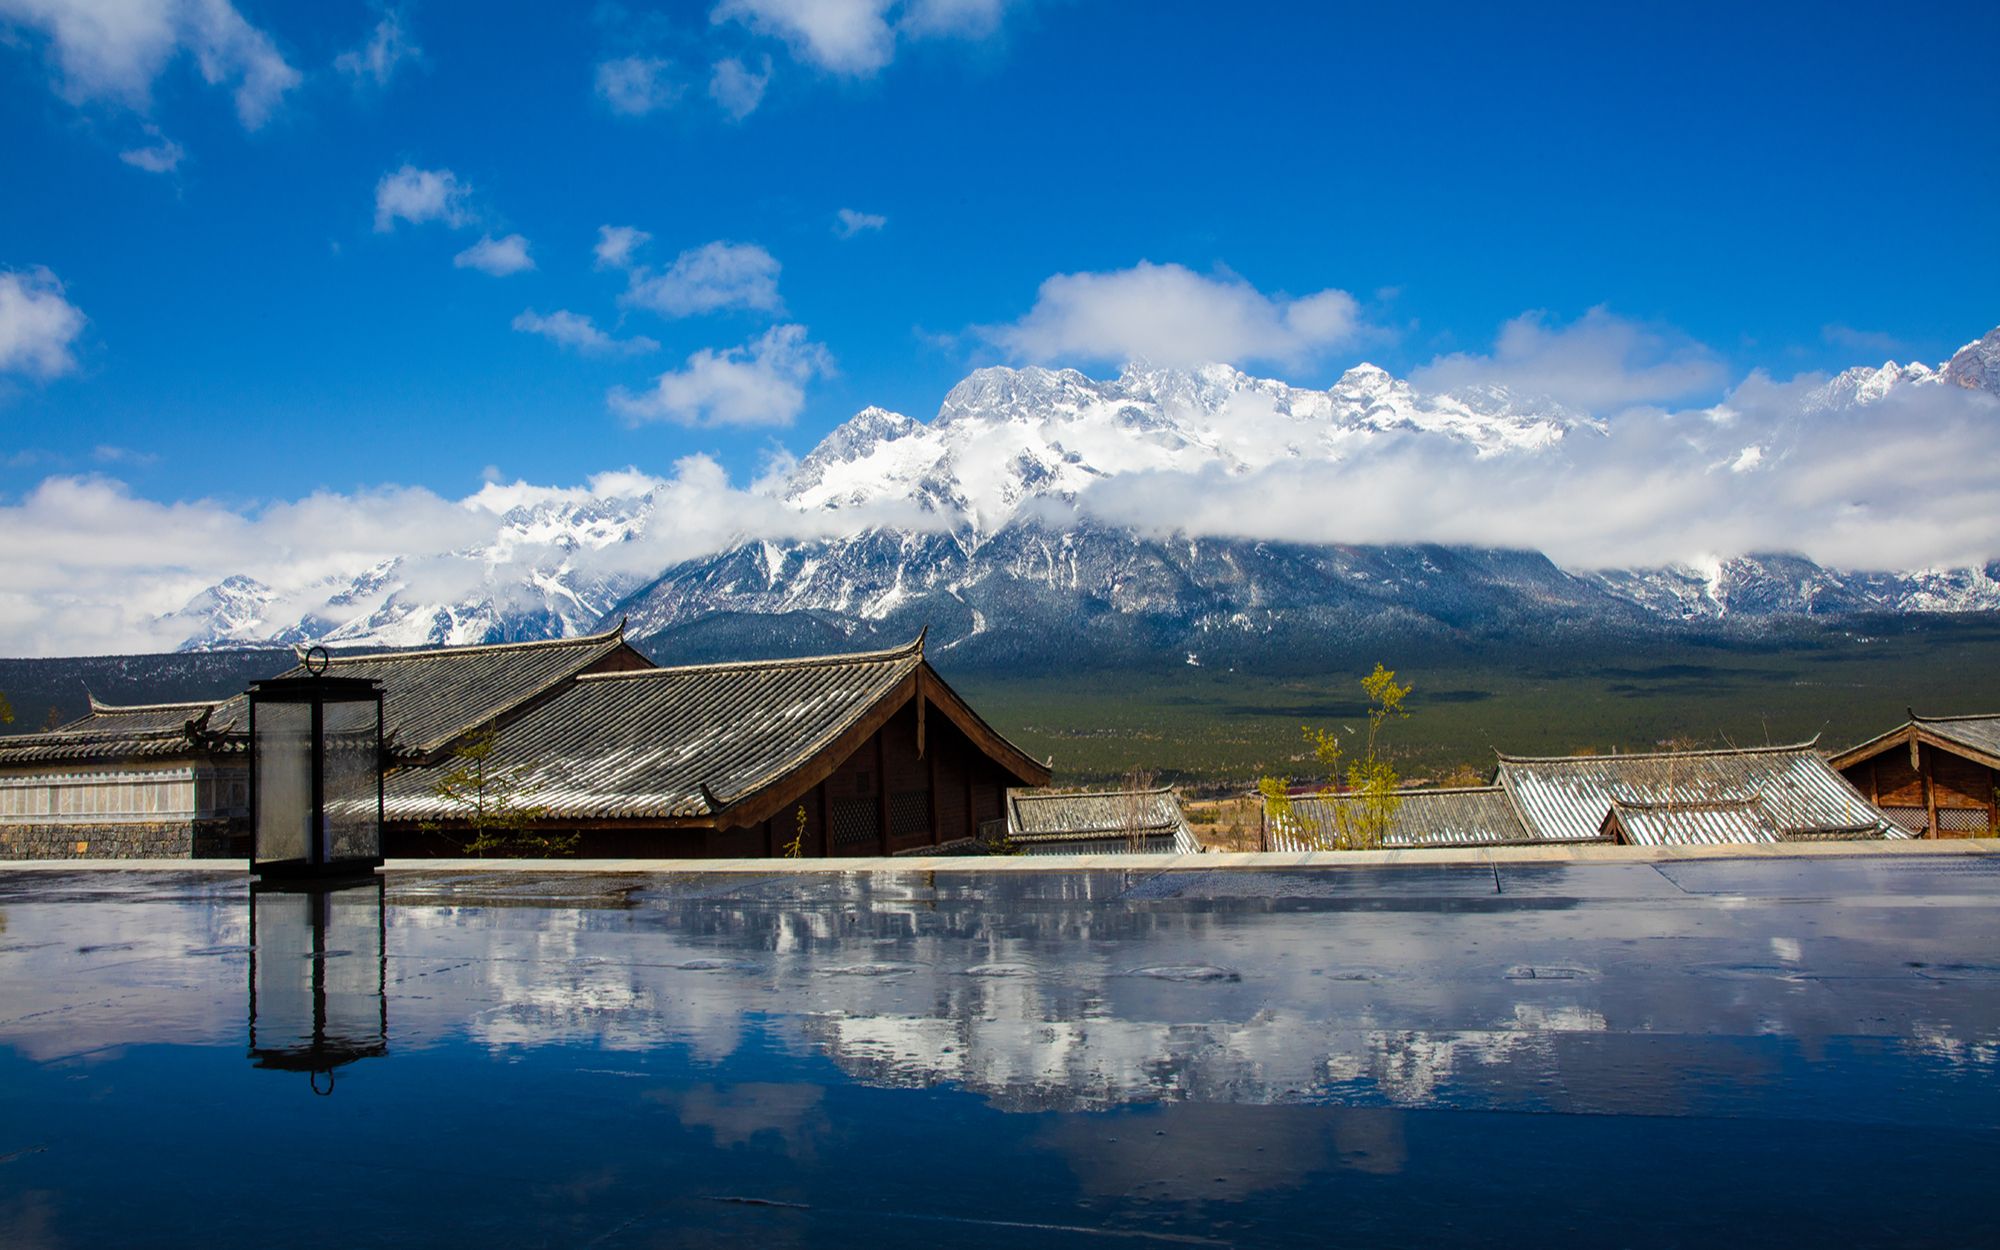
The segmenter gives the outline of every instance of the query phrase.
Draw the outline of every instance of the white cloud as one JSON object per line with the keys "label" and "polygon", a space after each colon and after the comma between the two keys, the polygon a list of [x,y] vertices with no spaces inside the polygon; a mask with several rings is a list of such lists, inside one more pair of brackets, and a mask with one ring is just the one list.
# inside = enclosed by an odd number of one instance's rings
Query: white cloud
{"label": "white cloud", "polygon": [[624,301],[673,317],[685,317],[738,308],[781,315],[784,306],[776,287],[781,265],[769,252],[756,245],[716,241],[681,253],[667,270],[658,273],[645,269],[634,270]]}
{"label": "white cloud", "polygon": [[1033,361],[1075,359],[1121,363],[1137,359],[1165,367],[1216,362],[1236,364],[1252,360],[1297,363],[1356,339],[1364,329],[1357,302],[1347,292],[1330,289],[1296,299],[1266,295],[1234,275],[1201,276],[1178,264],[1141,262],[1130,269],[1101,273],[1059,274],[1042,282],[1034,308],[1010,325],[984,328],[980,333],[1011,353]]}
{"label": "white cloud", "polygon": [[453,262],[455,267],[475,269],[492,276],[501,277],[536,268],[530,255],[528,242],[521,234],[515,233],[497,239],[489,235],[482,236],[480,240],[456,255]]}
{"label": "white cloud", "polygon": [[642,116],[671,105],[678,100],[684,88],[669,77],[670,65],[663,59],[630,56],[598,63],[595,73],[595,91],[613,112],[627,116]]}
{"label": "white cloud", "polygon": [[265,123],[287,92],[299,84],[302,76],[287,62],[267,35],[249,24],[227,0],[0,0],[0,21],[43,35],[58,72],[57,91],[72,104],[103,102],[144,113],[150,106],[154,84],[170,63],[184,55],[192,56],[203,80],[213,86],[234,85],[234,105],[242,126],[255,130]]}
{"label": "white cloud", "polygon": [[38,267],[24,271],[0,271],[0,373],[12,372],[42,379],[54,378],[77,368],[72,348],[86,323],[85,315],[65,298],[63,286],[49,269]]}
{"label": "white cloud", "polygon": [[744,347],[718,352],[706,348],[690,356],[683,369],[660,374],[651,389],[635,395],[620,387],[608,396],[612,409],[633,423],[660,421],[695,427],[789,425],[805,407],[804,385],[815,376],[832,372],[832,358],[824,346],[808,340],[806,326],[778,325]]}
{"label": "white cloud", "polygon": [[539,335],[559,345],[587,355],[642,354],[658,350],[659,342],[644,336],[635,336],[629,339],[617,339],[596,326],[588,316],[562,310],[544,316],[529,308],[518,315],[511,324],[516,331]]}
{"label": "white cloud", "polygon": [[1010,0],[723,0],[712,12],[713,23],[740,23],[756,33],[783,41],[795,56],[834,73],[860,77],[876,73],[893,61],[900,39],[948,38],[981,39],[997,32]]}
{"label": "white cloud", "polygon": [[835,233],[841,238],[850,239],[862,232],[882,230],[886,225],[888,220],[885,216],[860,212],[849,208],[841,208],[836,215]]}
{"label": "white cloud", "polygon": [[718,61],[712,66],[709,88],[710,97],[734,120],[741,121],[760,106],[771,76],[771,63],[768,57],[763,58],[761,71],[750,70],[741,59],[730,57]]}
{"label": "white cloud", "polygon": [[1366,544],[1425,542],[1539,550],[1569,569],[1688,563],[1708,553],[1799,552],[1830,567],[1879,570],[1978,566],[2000,554],[2000,479],[1962,470],[1989,459],[2000,427],[2000,400],[1988,393],[1940,385],[1903,387],[1877,403],[1809,411],[1805,403],[1821,377],[1775,383],[1758,372],[1734,387],[1720,406],[1701,409],[1628,408],[1600,432],[1578,428],[1552,450],[1480,457],[1471,447],[1431,435],[1393,432],[1358,441],[1338,460],[1295,460],[1237,476],[1222,472],[1121,474],[1087,491],[1082,505],[1102,521],[1160,532],[1292,541]]}
{"label": "white cloud", "polygon": [[425,170],[406,164],[394,172],[383,175],[376,186],[374,228],[378,232],[391,232],[399,219],[415,224],[438,220],[455,229],[470,220],[466,202],[471,189],[450,170]]}
{"label": "white cloud", "polygon": [[[416,602],[454,601],[483,594],[524,609],[540,607],[534,582],[559,568],[633,584],[675,562],[719,551],[746,533],[777,539],[857,532],[873,524],[922,522],[908,510],[856,510],[846,514],[804,514],[768,494],[733,485],[722,467],[707,457],[691,455],[663,476],[628,468],[595,475],[581,486],[551,486],[491,479],[473,494],[453,501],[422,489],[391,486],[348,494],[324,493],[245,507],[207,500],[168,504],[136,497],[124,483],[100,477],[51,477],[14,503],[0,503],[0,611],[0,655],[69,655],[172,650],[195,626],[173,616],[198,594],[229,576],[251,576],[277,596],[263,614],[275,629],[310,615],[338,621],[371,611],[371,604],[329,603],[357,574],[387,568],[391,589]],[[549,544],[508,528],[505,514],[513,507],[563,501],[592,502],[634,521],[632,536],[597,547]]]}
{"label": "white cloud", "polygon": [[386,87],[401,64],[421,59],[421,49],[410,40],[399,11],[389,10],[379,20],[366,44],[336,56],[334,64],[337,70],[361,82],[371,83],[378,88]]}
{"label": "white cloud", "polygon": [[634,227],[602,225],[599,229],[599,240],[593,249],[598,268],[631,268],[633,253],[651,239],[651,235]]}
{"label": "white cloud", "polygon": [[184,150],[178,143],[167,138],[155,128],[150,126],[145,129],[153,141],[150,145],[122,151],[119,155],[123,162],[150,173],[168,173],[174,171],[184,157]]}
{"label": "white cloud", "polygon": [[1614,315],[1599,306],[1567,326],[1550,326],[1546,313],[1528,312],[1504,324],[1493,351],[1489,355],[1451,354],[1411,373],[1410,382],[1421,389],[1444,391],[1479,385],[1502,386],[1518,394],[1547,396],[1565,404],[1600,412],[1638,403],[1674,400],[1716,391],[1728,379],[1722,363],[1710,349],[1676,332],[1647,326]]}

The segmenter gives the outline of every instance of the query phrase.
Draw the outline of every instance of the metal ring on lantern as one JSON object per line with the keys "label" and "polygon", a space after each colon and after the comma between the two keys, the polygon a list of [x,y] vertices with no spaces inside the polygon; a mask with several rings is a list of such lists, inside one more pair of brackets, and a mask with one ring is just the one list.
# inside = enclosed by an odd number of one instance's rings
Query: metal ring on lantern
{"label": "metal ring on lantern", "polygon": [[[314,1094],[321,1096],[330,1096],[334,1089],[334,1072],[329,1069],[322,1073],[318,1071],[312,1071],[309,1075],[309,1082]],[[326,1077],[326,1087],[322,1090],[319,1085],[319,1078],[322,1074]]]}
{"label": "metal ring on lantern", "polygon": [[308,673],[315,677],[323,675],[330,663],[330,654],[324,646],[314,645],[306,652],[303,663]]}

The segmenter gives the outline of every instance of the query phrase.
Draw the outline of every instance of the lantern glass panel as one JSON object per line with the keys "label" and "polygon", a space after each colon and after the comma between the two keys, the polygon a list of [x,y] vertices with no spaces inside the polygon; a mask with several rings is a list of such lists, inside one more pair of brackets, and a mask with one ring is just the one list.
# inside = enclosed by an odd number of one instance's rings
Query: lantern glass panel
{"label": "lantern glass panel", "polygon": [[305,860],[309,853],[309,835],[312,813],[311,772],[312,766],[311,705],[303,703],[274,703],[263,703],[256,708],[254,746],[257,844],[256,857],[264,861]]}
{"label": "lantern glass panel", "polygon": [[323,860],[372,859],[380,857],[379,763],[378,702],[329,703],[324,708],[324,794],[325,818]]}

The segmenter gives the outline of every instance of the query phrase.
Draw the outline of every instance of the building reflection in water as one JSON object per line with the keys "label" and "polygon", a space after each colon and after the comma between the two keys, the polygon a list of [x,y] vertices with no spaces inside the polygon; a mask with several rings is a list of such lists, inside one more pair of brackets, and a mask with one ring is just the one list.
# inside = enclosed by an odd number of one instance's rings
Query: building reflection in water
{"label": "building reflection in water", "polygon": [[387,959],[383,885],[380,877],[358,882],[334,883],[307,882],[255,883],[251,886],[248,1003],[249,1054],[258,1068],[307,1073],[315,1093],[331,1094],[336,1070],[362,1059],[385,1055],[388,1050]]}

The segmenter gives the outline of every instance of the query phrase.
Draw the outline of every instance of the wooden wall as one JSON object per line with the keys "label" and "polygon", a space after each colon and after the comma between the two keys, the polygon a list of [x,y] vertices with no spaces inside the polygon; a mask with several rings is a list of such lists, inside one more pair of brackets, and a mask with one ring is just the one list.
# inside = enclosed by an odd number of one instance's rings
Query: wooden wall
{"label": "wooden wall", "polygon": [[[1981,836],[2000,823],[2000,796],[1994,769],[1929,744],[1919,744],[1919,763],[1912,767],[1907,746],[1899,745],[1845,769],[1843,775],[1870,800],[1906,825],[1921,826],[1928,836],[1956,837]],[[1933,819],[1932,812],[1944,813]]]}

